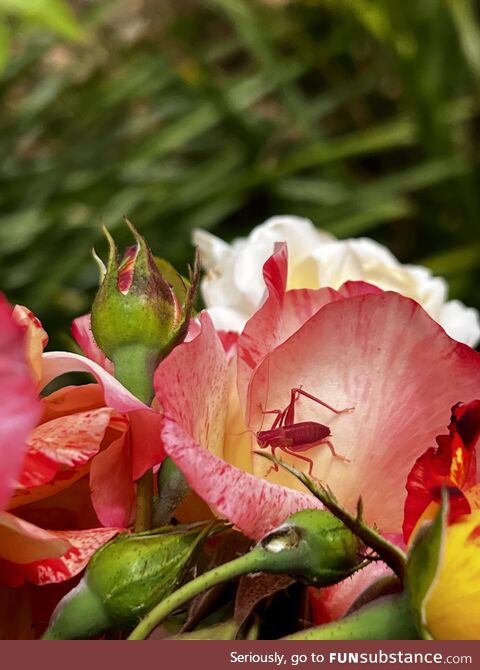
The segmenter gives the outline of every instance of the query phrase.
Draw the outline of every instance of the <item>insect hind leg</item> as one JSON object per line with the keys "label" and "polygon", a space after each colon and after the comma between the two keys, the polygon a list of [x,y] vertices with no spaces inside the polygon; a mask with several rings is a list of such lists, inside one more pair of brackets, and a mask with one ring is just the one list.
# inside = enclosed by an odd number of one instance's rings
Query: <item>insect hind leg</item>
{"label": "insect hind leg", "polygon": [[[309,467],[308,471],[308,475],[316,479],[316,478],[313,474],[313,469],[314,463],[312,459],[295,450],[291,449],[286,446],[283,446],[282,449],[284,452],[308,463]],[[327,440],[315,443],[310,445],[306,445],[306,449],[324,445],[329,448],[334,458],[348,463],[352,461],[349,459],[339,454],[338,454],[330,440]]]}
{"label": "insect hind leg", "polygon": [[327,445],[331,452],[333,457],[337,459],[347,463],[352,462],[348,458],[341,455],[337,453],[334,447],[332,442],[329,440],[325,440],[320,443],[320,445]]}
{"label": "insect hind leg", "polygon": [[316,402],[322,406],[336,414],[340,414],[350,412],[354,410],[354,407],[346,408],[340,410],[336,409],[330,405],[313,395],[304,390],[301,387],[291,388],[291,401],[290,405],[293,405],[300,395],[305,397]]}
{"label": "insect hind leg", "polygon": [[286,447],[284,447],[283,450],[286,453],[308,463],[309,465],[308,475],[312,477],[313,477],[313,468],[314,464],[312,459],[306,456],[304,456],[295,451],[291,451]]}

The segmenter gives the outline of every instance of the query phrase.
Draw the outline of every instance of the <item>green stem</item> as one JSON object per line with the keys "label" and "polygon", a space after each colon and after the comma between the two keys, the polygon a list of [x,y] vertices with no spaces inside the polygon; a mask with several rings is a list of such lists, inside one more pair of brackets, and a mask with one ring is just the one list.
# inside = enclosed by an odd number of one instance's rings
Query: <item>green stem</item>
{"label": "green stem", "polygon": [[136,512],[134,529],[136,533],[143,532],[151,529],[153,520],[153,470],[149,470],[137,481],[136,494]]}
{"label": "green stem", "polygon": [[215,568],[187,583],[162,601],[146,615],[129,636],[128,640],[141,640],[146,638],[151,632],[156,627],[169,615],[203,591],[225,581],[230,580],[247,573],[261,571],[267,559],[261,548],[257,547],[250,552],[236,559]]}
{"label": "green stem", "polygon": [[160,359],[157,351],[152,351],[143,345],[137,344],[126,345],[116,350],[113,360],[115,372],[115,376],[130,392],[147,405],[150,405],[154,397],[153,376]]}
{"label": "green stem", "polygon": [[175,511],[179,505],[185,498],[190,491],[190,489],[181,471],[171,458],[167,457],[162,463],[157,475],[159,498],[156,503],[153,515],[154,525],[158,527],[169,524]]}
{"label": "green stem", "polygon": [[66,595],[57,606],[51,617],[48,628],[42,637],[43,640],[56,640],[90,638],[111,627],[112,622],[102,600],[86,583],[83,578],[79,584]]}
{"label": "green stem", "polygon": [[[150,405],[154,397],[153,377],[155,369],[159,362],[158,352],[154,352],[142,345],[134,344],[122,347],[115,352],[114,360],[115,376],[129,391],[147,405]],[[137,481],[135,531],[141,532],[152,528],[153,506],[153,474],[150,469]]]}
{"label": "green stem", "polygon": [[314,627],[283,638],[289,640],[343,640],[380,639],[420,639],[414,624],[407,594],[403,593],[379,599],[344,618],[318,627]]}

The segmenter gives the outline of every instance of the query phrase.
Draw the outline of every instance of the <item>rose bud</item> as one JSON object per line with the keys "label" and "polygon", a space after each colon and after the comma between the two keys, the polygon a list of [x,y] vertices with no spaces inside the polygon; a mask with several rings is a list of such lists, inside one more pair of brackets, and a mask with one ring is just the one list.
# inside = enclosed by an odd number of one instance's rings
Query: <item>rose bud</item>
{"label": "rose bud", "polygon": [[151,377],[156,366],[173,348],[183,340],[187,332],[199,273],[199,264],[196,258],[190,285],[186,292],[183,306],[179,301],[171,284],[165,279],[144,239],[136,230],[131,223],[126,221],[137,243],[125,251],[123,258],[119,263],[115,241],[105,229],[110,248],[106,267],[100,262],[103,279],[93,304],[91,318],[93,335],[98,345],[115,366],[115,375],[120,381],[128,380],[128,388],[138,397],[146,402],[151,401]]}
{"label": "rose bud", "polygon": [[160,600],[170,594],[183,578],[195,551],[212,530],[212,525],[196,525],[187,527],[168,527],[138,534],[123,534],[97,551],[91,560],[79,584],[62,599],[54,611],[43,639],[87,639],[113,628],[127,628],[134,625]]}

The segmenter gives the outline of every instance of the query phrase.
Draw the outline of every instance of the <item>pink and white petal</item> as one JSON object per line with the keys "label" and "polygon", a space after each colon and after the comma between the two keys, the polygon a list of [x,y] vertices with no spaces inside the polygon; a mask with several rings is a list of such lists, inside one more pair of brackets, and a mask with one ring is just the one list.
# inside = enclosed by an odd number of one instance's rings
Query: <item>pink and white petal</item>
{"label": "pink and white petal", "polygon": [[36,560],[56,558],[64,554],[70,548],[70,544],[66,538],[60,537],[55,533],[36,526],[7,512],[0,512],[0,557],[9,561],[21,564],[29,563]]}
{"label": "pink and white petal", "polygon": [[42,398],[42,411],[41,423],[77,412],[81,412],[99,408],[105,406],[102,387],[96,383],[90,383],[79,386],[73,385],[63,387]]}
{"label": "pink and white petal", "polygon": [[14,321],[17,323],[25,330],[31,331],[28,341],[30,344],[30,339],[37,341],[38,339],[42,351],[47,346],[49,339],[48,335],[44,329],[42,324],[38,317],[27,307],[17,304],[14,308],[12,313]]}
{"label": "pink and white petal", "polygon": [[90,314],[86,314],[77,318],[72,322],[71,331],[73,337],[83,352],[88,358],[97,363],[111,374],[113,374],[113,364],[105,355],[98,346],[94,338],[91,328],[91,318]]}
{"label": "pink and white petal", "polygon": [[188,330],[186,335],[184,339],[185,342],[188,342],[192,340],[196,337],[201,333],[201,324],[199,318],[191,318],[189,324]]}
{"label": "pink and white petal", "polygon": [[165,454],[160,434],[161,430],[161,415],[157,412],[143,410],[140,410],[129,413],[130,427],[130,440],[132,447],[131,479],[134,481],[138,480],[146,471],[161,463],[165,459]]}
{"label": "pink and white petal", "polygon": [[70,548],[60,557],[41,560],[32,562],[25,565],[20,565],[6,561],[0,561],[0,580],[8,586],[19,587],[27,581],[36,585],[43,585],[59,583],[72,578],[84,569],[96,550],[119,533],[121,529],[115,528],[96,528],[87,530],[73,531],[56,531],[55,536],[69,544]]}
{"label": "pink and white petal", "polygon": [[26,569],[26,579],[33,584],[42,585],[62,582],[76,575],[84,569],[95,552],[102,546],[118,534],[123,529],[115,528],[97,528],[79,531],[58,531],[57,534],[68,541],[72,548],[62,557],[45,561],[41,561],[28,565]]}
{"label": "pink and white petal", "polygon": [[191,488],[220,516],[230,521],[246,535],[252,539],[259,540],[269,531],[277,526],[293,513],[303,509],[321,508],[319,501],[312,496],[267,482],[230,465],[201,447],[177,424],[168,417],[164,417],[162,432],[162,436],[167,454],[172,458],[183,473]]}
{"label": "pink and white petal", "polygon": [[39,418],[41,410],[35,383],[26,356],[26,348],[25,337],[21,327],[13,320],[11,307],[0,293],[0,460],[1,464],[0,483],[0,511],[4,508],[17,480],[26,448],[26,443]]}
{"label": "pink and white petal", "polygon": [[135,492],[134,485],[132,481],[132,470],[128,435],[124,434],[112,442],[108,448],[98,454],[93,460],[90,467],[90,486],[92,503],[99,520],[104,526],[126,527],[130,524],[134,506]]}
{"label": "pink and white petal", "polygon": [[[66,468],[74,468],[86,464],[99,450],[107,428],[109,425],[113,409],[105,408],[81,412],[51,420],[38,426],[33,432],[28,445],[27,459],[20,477],[20,487],[29,488],[40,486],[51,481],[60,470]],[[48,468],[48,460],[53,467]]]}
{"label": "pink and white petal", "polygon": [[393,572],[382,562],[372,562],[362,570],[355,573],[350,577],[335,585],[320,589],[310,588],[309,592],[313,623],[317,625],[321,625],[344,617],[357,598],[367,589],[378,580],[384,577],[393,576]]}
{"label": "pink and white petal", "polygon": [[105,404],[121,412],[128,412],[140,409],[146,409],[146,405],[139,400],[131,393],[116,379],[97,363],[77,354],[66,352],[49,352],[43,355],[43,373],[41,383],[41,388],[45,387],[50,381],[66,373],[77,372],[84,372],[92,374],[103,388]]}
{"label": "pink and white petal", "polygon": [[286,292],[288,263],[286,244],[276,245],[276,251],[265,263],[263,273],[268,293],[267,300],[249,320],[238,340],[238,388],[240,400],[245,411],[248,385],[254,371],[268,353],[298,330],[310,317],[325,305],[340,298],[337,292],[330,288],[314,289],[297,289]]}
{"label": "pink and white petal", "polygon": [[[309,449],[308,454],[314,461],[314,475],[328,484],[341,503],[353,511],[359,496],[363,497],[367,522],[375,523],[384,531],[399,531],[401,527],[407,475],[416,459],[430,446],[448,421],[451,406],[459,401],[478,397],[480,390],[480,354],[448,337],[417,303],[396,293],[388,292],[381,294],[366,294],[326,305],[298,331],[270,354],[256,370],[249,389],[249,427],[256,433],[265,419],[260,407],[276,408],[288,405],[291,387],[300,387],[338,409],[353,407],[351,412],[335,415],[311,400],[302,398],[296,403],[296,421],[315,421],[330,426],[334,445],[338,454],[348,458],[350,462],[334,459],[325,445]],[[275,481],[297,487],[296,479],[280,472]],[[264,476],[266,469],[261,458],[255,458],[255,473]],[[301,468],[302,462],[293,456],[293,461]]]}
{"label": "pink and white petal", "polygon": [[178,423],[200,445],[219,455],[222,455],[229,387],[229,361],[209,315],[205,312],[200,315],[201,333],[194,339],[177,346],[172,352],[157,368],[154,380],[156,396],[164,412]]}
{"label": "pink and white petal", "polygon": [[232,357],[236,354],[236,350],[239,336],[238,332],[230,330],[229,331],[221,330],[217,332],[219,337],[222,343],[224,349],[228,356]]}
{"label": "pink and white petal", "polygon": [[268,293],[264,303],[247,322],[238,340],[237,346],[238,350],[237,369],[239,396],[243,399],[253,371],[275,344],[281,315],[285,299],[288,268],[288,255],[286,243],[277,246],[275,252],[265,263],[263,267],[263,275]]}
{"label": "pink and white petal", "polygon": [[382,294],[384,291],[380,288],[374,285],[367,282],[361,281],[347,281],[338,289],[338,293],[340,294],[342,298],[348,298],[357,296],[361,295],[372,294]]}
{"label": "pink and white petal", "polygon": [[41,377],[42,361],[42,355],[44,349],[48,343],[48,336],[40,321],[32,311],[25,307],[20,305],[16,305],[12,315],[15,322],[19,324],[25,334],[26,355],[32,372],[33,377],[37,380]]}

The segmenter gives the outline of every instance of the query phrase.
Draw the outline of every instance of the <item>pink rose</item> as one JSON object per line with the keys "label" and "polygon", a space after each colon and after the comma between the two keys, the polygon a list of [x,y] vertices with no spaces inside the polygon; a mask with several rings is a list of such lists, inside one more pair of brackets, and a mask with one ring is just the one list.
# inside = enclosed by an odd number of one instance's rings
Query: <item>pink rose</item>
{"label": "pink rose", "polygon": [[[337,415],[305,397],[297,400],[295,421],[313,421],[329,426],[336,451],[350,461],[335,458],[324,444],[302,453],[313,460],[313,475],[329,486],[342,504],[353,511],[359,496],[363,497],[366,521],[384,532],[401,533],[407,475],[416,459],[429,447],[448,421],[451,406],[460,400],[468,400],[480,395],[480,354],[449,337],[419,304],[394,292],[386,292],[363,282],[347,282],[337,291],[330,288],[287,290],[287,250],[283,244],[263,267],[268,296],[261,308],[250,318],[232,350],[232,334],[225,351],[226,334],[216,332],[208,314],[201,314],[199,335],[177,347],[155,372],[156,396],[165,413],[162,430],[165,449],[181,469],[193,490],[219,515],[227,518],[252,539],[258,539],[298,509],[320,506],[317,500],[301,490],[299,482],[285,471],[273,472],[270,463],[253,453],[259,449],[255,434],[271,425],[274,417],[264,411],[288,406],[291,389],[298,386],[336,408],[354,407],[354,411]],[[280,457],[307,472],[309,464],[280,451]]]}

